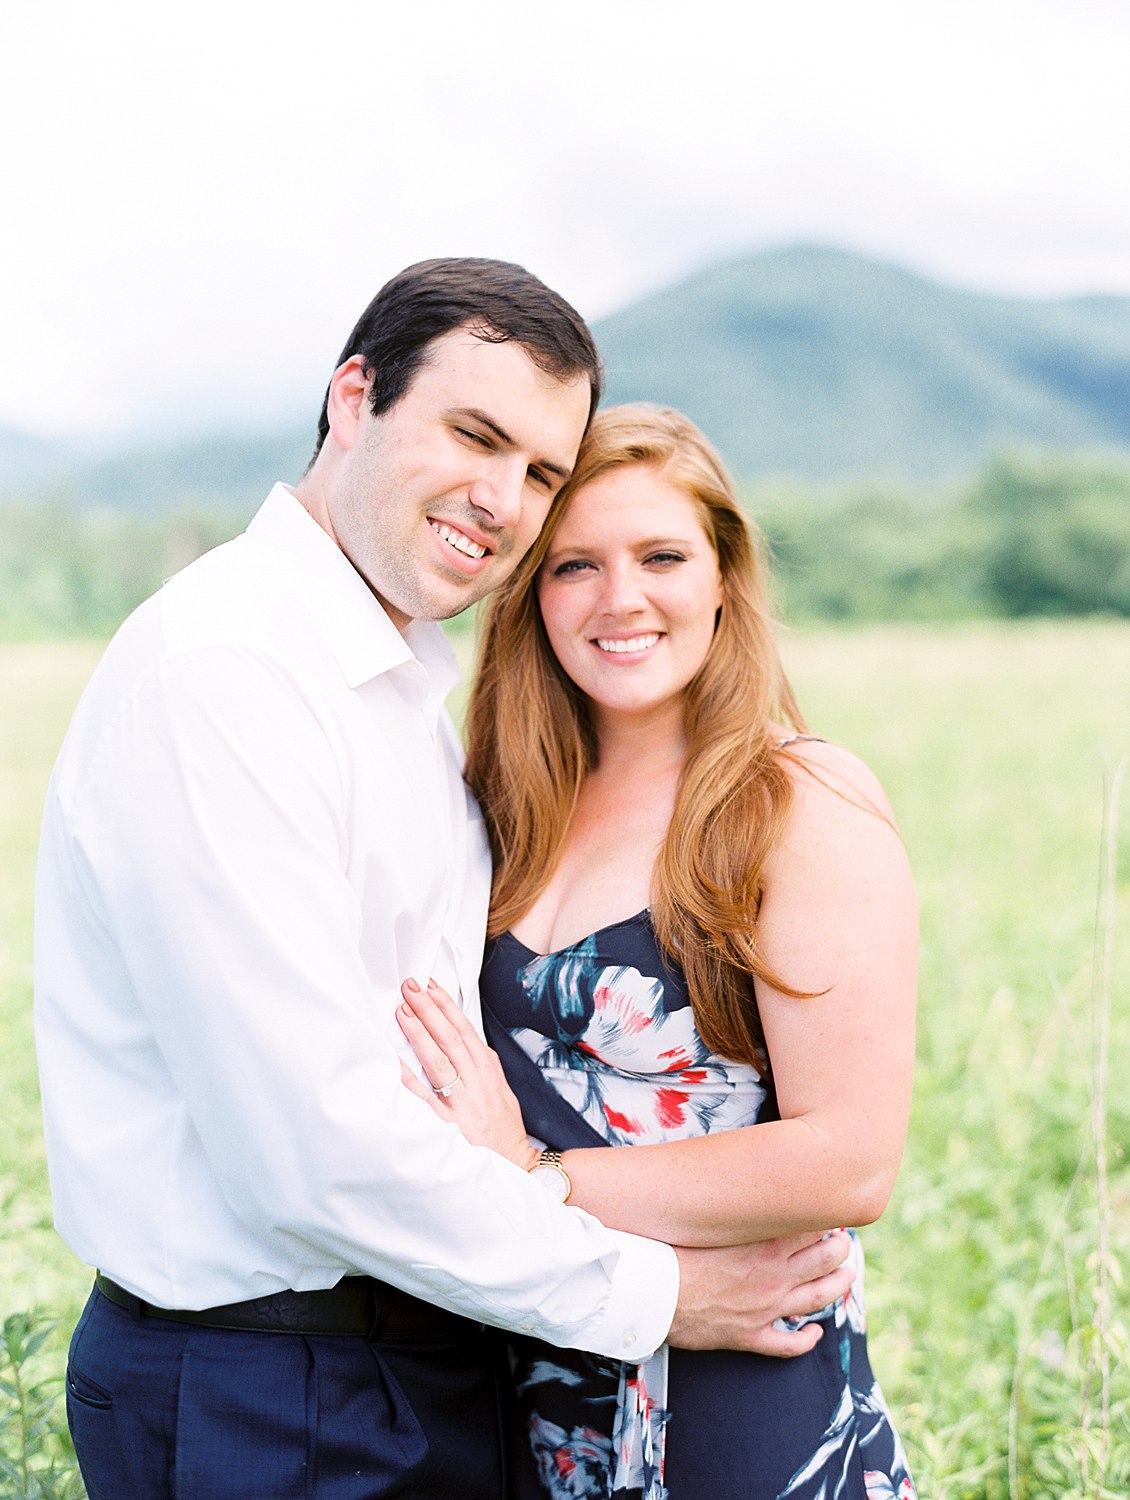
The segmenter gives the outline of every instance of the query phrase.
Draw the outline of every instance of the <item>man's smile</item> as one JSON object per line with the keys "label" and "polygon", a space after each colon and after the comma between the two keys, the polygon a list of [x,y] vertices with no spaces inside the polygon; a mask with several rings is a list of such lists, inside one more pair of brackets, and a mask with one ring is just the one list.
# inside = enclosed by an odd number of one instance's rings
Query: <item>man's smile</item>
{"label": "man's smile", "polygon": [[449,523],[435,520],[429,518],[429,524],[439,537],[455,550],[470,558],[477,560],[488,554],[492,550],[484,543],[477,541]]}

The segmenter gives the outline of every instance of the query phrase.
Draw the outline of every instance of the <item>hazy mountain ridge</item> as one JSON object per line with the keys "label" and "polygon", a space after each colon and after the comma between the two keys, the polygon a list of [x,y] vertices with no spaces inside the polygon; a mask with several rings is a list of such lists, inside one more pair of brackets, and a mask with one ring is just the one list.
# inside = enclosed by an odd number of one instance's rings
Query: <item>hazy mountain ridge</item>
{"label": "hazy mountain ridge", "polygon": [[[902,268],[831,248],[796,247],[744,257],[706,269],[593,325],[608,371],[608,402],[642,398],[681,407],[714,439],[737,477],[749,481],[777,478],[834,488],[870,480],[926,489],[968,478],[995,452],[1027,448],[1130,452],[1130,298],[1101,295],[1054,301],[1000,297],[939,284]],[[71,444],[47,442],[0,428],[0,495],[145,511],[199,505],[249,509],[276,478],[295,479],[310,456],[316,411],[308,423],[269,433],[228,433],[85,458]]]}
{"label": "hazy mountain ridge", "polygon": [[748,478],[779,475],[835,485],[875,477],[931,486],[972,474],[992,452],[1015,447],[1130,449],[1130,299],[1111,297],[1045,301],[999,297],[936,284],[903,269],[835,250],[799,248],[716,266],[605,320],[598,331],[609,374],[609,400],[661,400],[686,410],[716,441],[736,474]]}
{"label": "hazy mountain ridge", "polygon": [[9,430],[0,429],[0,498],[36,500],[40,502],[146,513],[197,508],[252,511],[277,479],[296,480],[303,472],[313,450],[316,417],[310,424],[267,433],[253,432],[208,435],[167,444],[154,443],[127,447],[95,457],[68,458],[65,445],[40,445],[37,467],[25,462],[15,473],[8,467]]}
{"label": "hazy mountain ridge", "polygon": [[0,427],[0,488],[6,490],[20,483],[31,482],[38,485],[57,473],[63,473],[74,467],[77,457],[73,446],[67,442],[41,438],[9,427]]}

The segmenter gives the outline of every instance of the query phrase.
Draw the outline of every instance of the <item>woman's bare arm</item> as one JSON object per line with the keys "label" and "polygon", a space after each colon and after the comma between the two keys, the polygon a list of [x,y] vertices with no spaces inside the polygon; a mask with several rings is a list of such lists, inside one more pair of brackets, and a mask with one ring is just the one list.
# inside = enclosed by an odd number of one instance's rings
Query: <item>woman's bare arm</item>
{"label": "woman's bare arm", "polygon": [[[814,996],[798,1000],[759,984],[758,997],[782,1120],[667,1144],[568,1151],[563,1159],[573,1183],[572,1201],[608,1224],[675,1244],[709,1246],[766,1238],[836,1224],[869,1223],[883,1211],[896,1178],[905,1138],[913,1070],[917,927],[916,903],[906,855],[879,785],[859,760],[835,746],[808,743],[801,751],[794,804],[784,836],[767,869],[758,931],[767,964],[792,986]],[[526,1166],[529,1161],[498,1093],[488,1098],[477,1074],[443,1104],[464,1132]],[[473,1069],[470,1040],[454,1041],[458,1012],[424,999],[407,1033],[419,1048],[425,1025],[442,1053],[459,1046],[460,1069]],[[438,1050],[431,1064],[443,1073]]]}

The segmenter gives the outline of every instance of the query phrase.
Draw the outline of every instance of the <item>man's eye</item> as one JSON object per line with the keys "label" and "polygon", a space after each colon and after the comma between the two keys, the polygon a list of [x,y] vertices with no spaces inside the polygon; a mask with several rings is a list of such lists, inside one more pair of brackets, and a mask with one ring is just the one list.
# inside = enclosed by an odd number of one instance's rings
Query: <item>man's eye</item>
{"label": "man's eye", "polygon": [[528,477],[534,483],[546,489],[553,489],[551,478],[545,473],[539,469],[532,467],[528,469]]}
{"label": "man's eye", "polygon": [[469,429],[456,428],[458,435],[467,439],[478,446],[487,447],[491,446],[490,440],[483,434]]}

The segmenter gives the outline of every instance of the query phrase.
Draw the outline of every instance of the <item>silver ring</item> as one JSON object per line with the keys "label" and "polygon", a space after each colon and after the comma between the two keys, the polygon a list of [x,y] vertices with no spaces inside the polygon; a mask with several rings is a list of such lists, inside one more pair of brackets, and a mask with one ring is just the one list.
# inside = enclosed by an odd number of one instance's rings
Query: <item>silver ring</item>
{"label": "silver ring", "polygon": [[448,1085],[437,1088],[433,1087],[433,1091],[438,1097],[446,1098],[453,1092],[456,1087],[462,1080],[460,1075],[457,1072],[455,1076]]}

